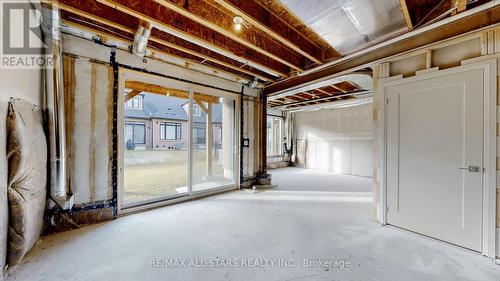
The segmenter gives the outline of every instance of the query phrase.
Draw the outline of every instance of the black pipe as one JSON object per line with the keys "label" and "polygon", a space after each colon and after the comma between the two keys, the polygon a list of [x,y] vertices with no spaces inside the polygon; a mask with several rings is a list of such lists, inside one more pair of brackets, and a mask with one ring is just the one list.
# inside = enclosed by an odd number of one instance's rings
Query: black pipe
{"label": "black pipe", "polygon": [[244,87],[242,84],[241,89],[241,91],[240,96],[241,94],[240,100],[241,98],[240,107],[240,189],[244,182],[244,176],[243,174],[244,170],[243,166],[244,162],[243,160],[243,156],[244,148],[243,150],[244,136]]}
{"label": "black pipe", "polygon": [[118,64],[116,61],[116,49],[112,47],[110,57],[110,63],[113,69],[113,115],[112,142],[112,192],[113,214],[114,218],[118,217],[118,178],[118,121],[117,117],[118,107],[118,79],[119,81],[118,72]]}
{"label": "black pipe", "polygon": [[163,74],[148,70],[132,66],[122,64],[118,63],[119,67],[120,67],[136,71],[150,74],[158,76],[165,78],[171,79],[192,84],[210,88],[227,92],[235,94],[242,94],[242,92],[235,91],[222,88],[198,82],[188,80]]}

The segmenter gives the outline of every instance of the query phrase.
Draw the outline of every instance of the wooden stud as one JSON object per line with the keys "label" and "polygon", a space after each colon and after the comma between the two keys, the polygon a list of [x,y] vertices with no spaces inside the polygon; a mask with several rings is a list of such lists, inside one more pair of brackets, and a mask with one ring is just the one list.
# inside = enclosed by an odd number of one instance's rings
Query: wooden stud
{"label": "wooden stud", "polygon": [[426,69],[428,69],[432,68],[432,49],[428,49],[427,51],[426,49]]}
{"label": "wooden stud", "polygon": [[452,13],[450,14],[454,15],[462,12],[466,10],[467,0],[451,0],[451,3],[452,7],[456,5],[456,9],[452,11]]}
{"label": "wooden stud", "polygon": [[408,6],[407,8],[406,0],[400,0],[400,4],[404,17],[406,25],[409,31],[413,30],[413,26],[410,14],[409,13]]}

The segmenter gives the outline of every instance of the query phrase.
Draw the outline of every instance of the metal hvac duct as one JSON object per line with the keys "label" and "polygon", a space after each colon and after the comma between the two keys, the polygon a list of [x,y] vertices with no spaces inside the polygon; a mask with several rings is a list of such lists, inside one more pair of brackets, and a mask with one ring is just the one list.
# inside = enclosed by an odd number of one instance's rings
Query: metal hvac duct
{"label": "metal hvac duct", "polygon": [[51,47],[52,54],[45,54],[52,57],[53,67],[45,69],[45,88],[46,98],[45,105],[47,112],[48,134],[50,153],[50,197],[54,200],[57,205],[66,210],[71,209],[74,203],[74,199],[68,187],[66,155],[66,142],[64,96],[63,67],[62,46],[62,41],[60,31],[60,15],[59,10],[55,4],[51,10],[43,10],[48,17],[44,17],[45,22],[43,22],[46,41],[50,40],[50,44],[45,43]]}

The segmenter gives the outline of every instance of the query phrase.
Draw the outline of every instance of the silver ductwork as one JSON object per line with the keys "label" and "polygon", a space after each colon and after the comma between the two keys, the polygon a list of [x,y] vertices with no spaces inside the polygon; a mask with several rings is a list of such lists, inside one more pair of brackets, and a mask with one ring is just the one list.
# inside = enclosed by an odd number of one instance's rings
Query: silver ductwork
{"label": "silver ductwork", "polygon": [[146,53],[148,42],[151,32],[151,26],[148,24],[140,24],[137,31],[136,32],[134,37],[134,41],[132,47],[132,53],[139,56],[143,57]]}
{"label": "silver ductwork", "polygon": [[62,43],[60,29],[60,16],[59,9],[54,5],[51,10],[45,10],[46,17],[44,17],[44,29],[46,41],[50,41],[45,43],[51,47],[51,54],[53,65],[45,70],[45,91],[46,95],[45,106],[47,110],[48,136],[50,152],[50,196],[55,203],[60,207],[65,210],[71,209],[74,204],[74,199],[68,187],[68,175],[66,159],[66,138],[64,96]]}

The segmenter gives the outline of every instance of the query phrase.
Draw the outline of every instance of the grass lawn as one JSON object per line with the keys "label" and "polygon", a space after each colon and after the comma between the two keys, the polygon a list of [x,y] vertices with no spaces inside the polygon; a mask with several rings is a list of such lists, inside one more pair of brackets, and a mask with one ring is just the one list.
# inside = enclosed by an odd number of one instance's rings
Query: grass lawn
{"label": "grass lawn", "polygon": [[[188,184],[188,150],[135,150],[133,151],[125,151],[124,176],[124,200],[126,204],[179,193],[176,188],[186,187]],[[195,149],[193,163],[193,184],[203,183],[206,172],[206,158],[204,149]],[[222,178],[223,170],[218,160],[214,156],[213,163],[213,176]]]}

